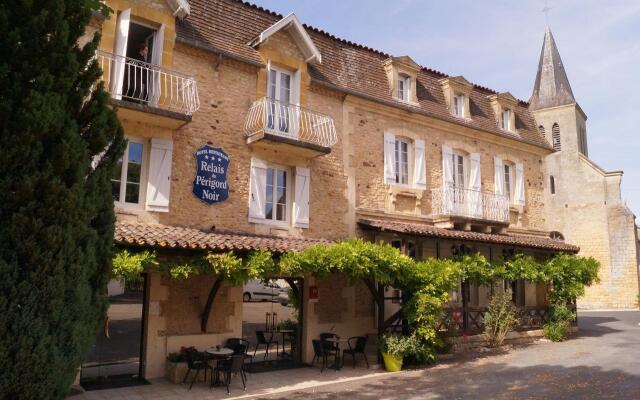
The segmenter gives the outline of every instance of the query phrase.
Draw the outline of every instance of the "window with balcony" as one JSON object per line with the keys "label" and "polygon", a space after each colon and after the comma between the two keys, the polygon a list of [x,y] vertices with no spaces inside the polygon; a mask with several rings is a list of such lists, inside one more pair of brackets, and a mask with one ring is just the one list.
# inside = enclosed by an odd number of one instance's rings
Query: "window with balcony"
{"label": "window with balcony", "polygon": [[271,66],[269,70],[268,87],[267,128],[273,130],[284,133],[292,133],[292,118],[296,116],[292,114],[290,104],[292,101],[292,89],[293,73],[288,71]]}
{"label": "window with balcony", "polygon": [[145,157],[145,146],[142,141],[135,141],[130,139],[123,157],[118,161],[117,166],[114,170],[111,181],[112,183],[112,192],[115,204],[118,206],[137,206],[142,204],[142,193],[141,189],[143,182],[142,178],[143,174],[143,165]]}
{"label": "window with balcony", "polygon": [[196,81],[191,77],[162,67],[162,61],[165,25],[151,22],[143,22],[131,15],[131,8],[120,12],[117,18],[115,36],[115,43],[113,52],[103,51],[97,51],[97,60],[103,72],[103,79],[112,99],[171,111],[186,115],[190,115],[199,108],[199,102]]}
{"label": "window with balcony", "polygon": [[504,184],[503,193],[508,199],[510,203],[514,200],[514,195],[513,191],[515,186],[514,183],[515,172],[514,169],[514,165],[510,163],[505,163],[503,166],[504,180]]}

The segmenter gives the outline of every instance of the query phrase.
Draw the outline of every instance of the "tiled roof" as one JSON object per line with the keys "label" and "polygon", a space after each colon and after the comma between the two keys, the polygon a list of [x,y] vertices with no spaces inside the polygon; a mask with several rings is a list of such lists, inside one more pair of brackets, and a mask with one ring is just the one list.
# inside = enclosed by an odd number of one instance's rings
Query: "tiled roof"
{"label": "tiled roof", "polygon": [[313,245],[328,245],[334,243],[326,240],[268,236],[232,233],[208,232],[196,229],[154,224],[133,223],[125,222],[117,222],[115,229],[115,243],[123,245],[171,249],[225,251],[233,250],[240,251],[247,251],[264,249],[277,253],[282,253],[290,251],[299,251]]}
{"label": "tiled roof", "polygon": [[374,230],[410,234],[426,237],[481,242],[548,250],[572,252],[576,254],[579,250],[579,247],[549,238],[525,235],[503,234],[493,234],[445,229],[424,224],[372,219],[360,219],[358,222],[361,227]]}
{"label": "tiled roof", "polygon": [[[525,142],[547,149],[551,148],[547,141],[538,131],[534,120],[527,108],[527,103],[520,101],[515,111],[517,134],[499,130],[493,110],[487,97],[497,92],[474,84],[470,97],[471,120],[463,120],[453,117],[447,109],[442,88],[438,80],[448,75],[424,67],[420,70],[417,80],[418,106],[404,105],[392,99],[383,63],[390,55],[361,45],[337,38],[328,33],[305,24],[311,38],[322,54],[322,64],[310,65],[309,70],[314,82],[327,85],[343,91],[427,115]],[[282,18],[281,15],[239,0],[190,0],[191,15],[176,24],[177,40],[230,55],[254,64],[263,64],[258,51],[247,44],[264,30]]]}

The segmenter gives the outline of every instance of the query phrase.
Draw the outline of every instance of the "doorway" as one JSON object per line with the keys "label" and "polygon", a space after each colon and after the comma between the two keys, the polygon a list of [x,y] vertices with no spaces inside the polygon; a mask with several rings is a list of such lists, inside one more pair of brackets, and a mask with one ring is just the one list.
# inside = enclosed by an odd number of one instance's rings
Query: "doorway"
{"label": "doorway", "polygon": [[123,284],[113,279],[108,285],[108,300],[107,319],[103,327],[98,333],[92,346],[81,366],[80,377],[80,384],[86,390],[94,390],[148,384],[142,377],[144,372],[142,339],[144,334],[145,294],[148,289],[146,273],[137,280]]}
{"label": "doorway", "polygon": [[302,335],[302,308],[303,278],[266,278],[251,280],[243,286],[243,313],[242,332],[243,338],[249,342],[249,355],[254,356],[246,369],[250,372],[255,373],[299,367],[302,363],[301,339]]}

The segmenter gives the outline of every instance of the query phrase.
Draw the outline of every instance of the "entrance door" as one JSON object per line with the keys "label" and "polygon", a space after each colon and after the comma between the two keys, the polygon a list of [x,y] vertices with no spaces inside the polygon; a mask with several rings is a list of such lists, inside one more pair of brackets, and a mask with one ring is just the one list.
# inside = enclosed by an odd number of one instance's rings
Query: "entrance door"
{"label": "entrance door", "polygon": [[247,369],[255,373],[279,369],[292,368],[301,365],[301,344],[302,322],[301,298],[303,287],[302,279],[294,278],[272,278],[251,280],[243,288],[243,314],[242,337],[249,342],[249,355],[256,355]]}
{"label": "entrance door", "polygon": [[142,372],[142,347],[144,299],[146,275],[136,282],[128,282],[124,285],[114,280],[109,283],[108,288],[109,304],[107,312],[108,317],[103,327],[97,335],[95,341],[81,366],[81,384],[85,390],[93,390],[127,386],[145,383],[141,378]]}
{"label": "entrance door", "polygon": [[295,135],[291,126],[292,112],[290,103],[291,99],[291,89],[293,77],[291,72],[272,67],[269,70],[268,96],[267,103],[267,125],[268,129],[281,133]]}

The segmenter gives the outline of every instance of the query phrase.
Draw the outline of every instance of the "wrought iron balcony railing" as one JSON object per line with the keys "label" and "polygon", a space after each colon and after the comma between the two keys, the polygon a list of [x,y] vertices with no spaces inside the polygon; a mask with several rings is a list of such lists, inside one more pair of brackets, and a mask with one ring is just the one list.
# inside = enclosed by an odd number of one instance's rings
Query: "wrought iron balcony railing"
{"label": "wrought iron balcony railing", "polygon": [[328,116],[291,104],[267,98],[261,98],[253,103],[249,110],[245,125],[245,134],[249,137],[261,133],[266,133],[328,148],[334,145],[338,141],[333,119]]}
{"label": "wrought iron balcony railing", "polygon": [[453,216],[507,223],[509,222],[509,200],[507,196],[499,195],[489,192],[478,191],[451,185],[445,185],[443,187],[432,189],[432,214],[435,216]]}
{"label": "wrought iron balcony railing", "polygon": [[106,88],[113,98],[117,100],[124,100],[157,108],[176,112],[188,115],[192,115],[200,106],[196,80],[190,76],[166,69],[160,66],[98,50],[96,57],[103,72],[103,78]]}

